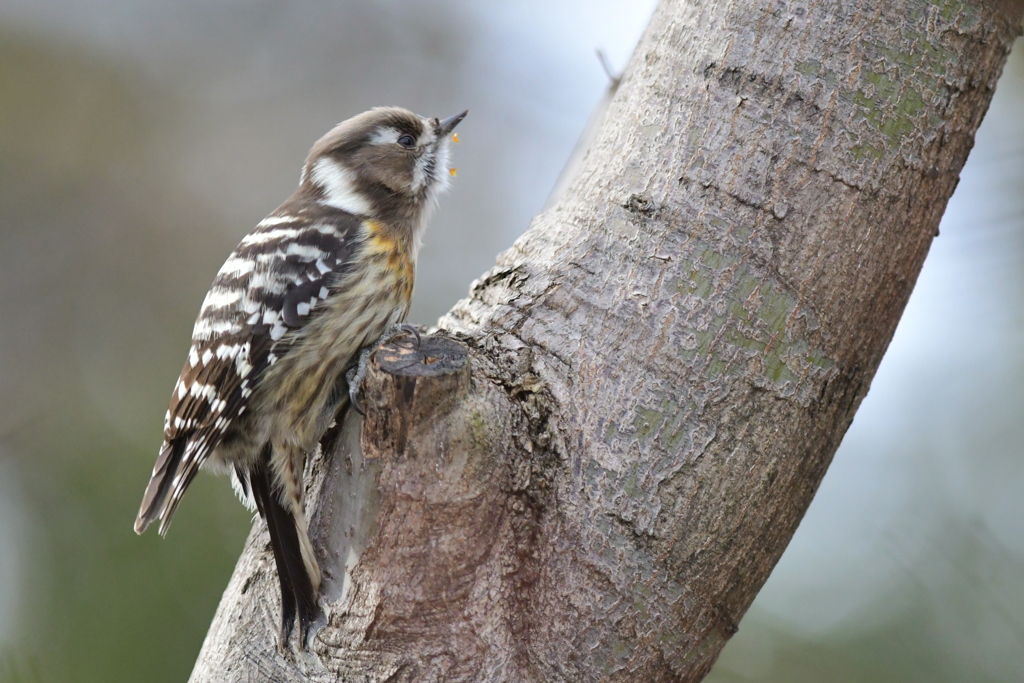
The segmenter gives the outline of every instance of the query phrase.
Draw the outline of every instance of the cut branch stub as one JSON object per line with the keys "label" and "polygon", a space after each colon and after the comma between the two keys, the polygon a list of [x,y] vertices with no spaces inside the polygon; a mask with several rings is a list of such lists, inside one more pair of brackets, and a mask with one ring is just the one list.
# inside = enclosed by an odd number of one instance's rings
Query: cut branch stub
{"label": "cut branch stub", "polygon": [[[364,388],[366,417],[359,437],[366,462],[378,462],[379,474],[374,495],[379,495],[378,526],[348,576],[345,594],[330,609],[330,623],[318,634],[319,652],[328,668],[341,677],[363,673],[369,652],[382,663],[379,680],[474,680],[481,666],[515,668],[523,658],[521,638],[515,638],[527,612],[521,602],[529,542],[536,537],[534,515],[529,505],[515,503],[522,495],[513,491],[511,474],[528,455],[510,436],[523,431],[524,413],[488,376],[486,359],[469,353],[464,345],[445,337],[423,337],[419,345],[406,340],[382,346],[371,363]],[[347,506],[360,506],[360,497],[343,496]]]}
{"label": "cut branch stub", "polygon": [[463,345],[449,338],[430,336],[411,343],[405,339],[394,341],[383,346],[375,353],[366,390],[368,404],[362,442],[366,457],[381,457],[387,455],[397,458],[405,457],[411,431],[422,425],[431,425],[452,409],[469,392],[469,374],[468,353]]}

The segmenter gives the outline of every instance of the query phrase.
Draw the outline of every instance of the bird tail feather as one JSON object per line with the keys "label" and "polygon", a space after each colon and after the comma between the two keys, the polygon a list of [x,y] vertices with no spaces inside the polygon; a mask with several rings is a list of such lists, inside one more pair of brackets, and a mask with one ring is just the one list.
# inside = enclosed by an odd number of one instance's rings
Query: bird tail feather
{"label": "bird tail feather", "polygon": [[[141,504],[134,526],[135,532],[141,535],[153,521],[164,516],[165,504],[171,491],[172,485],[181,466],[186,444],[185,439],[174,439],[164,443],[159,454]],[[163,527],[168,520],[164,519]]]}
{"label": "bird tail feather", "polygon": [[282,600],[282,618],[279,635],[279,646],[283,649],[287,643],[297,614],[300,630],[300,646],[304,648],[310,624],[316,616],[319,569],[314,558],[303,514],[298,515],[281,501],[281,492],[271,475],[269,444],[249,474],[249,484],[259,512],[267,524],[278,573]]}

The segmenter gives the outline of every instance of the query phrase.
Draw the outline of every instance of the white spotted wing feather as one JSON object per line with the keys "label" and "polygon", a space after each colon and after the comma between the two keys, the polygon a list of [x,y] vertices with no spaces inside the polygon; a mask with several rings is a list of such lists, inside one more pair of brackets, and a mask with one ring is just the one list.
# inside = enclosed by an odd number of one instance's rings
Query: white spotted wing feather
{"label": "white spotted wing feather", "polygon": [[221,268],[203,303],[193,330],[191,350],[174,390],[165,419],[164,441],[135,524],[140,534],[154,519],[161,519],[160,533],[165,533],[179,500],[198,470],[249,407],[249,399],[267,367],[289,352],[289,338],[322,311],[352,254],[361,221],[351,214],[327,206],[317,215],[272,215],[245,237]]}

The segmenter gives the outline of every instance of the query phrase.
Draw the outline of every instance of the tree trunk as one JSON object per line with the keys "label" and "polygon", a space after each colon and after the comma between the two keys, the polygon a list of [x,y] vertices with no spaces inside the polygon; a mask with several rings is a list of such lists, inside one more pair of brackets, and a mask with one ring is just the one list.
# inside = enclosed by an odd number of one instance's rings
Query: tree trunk
{"label": "tree trunk", "polygon": [[439,323],[440,338],[425,337],[420,351],[396,346],[379,353],[366,384],[366,423],[351,415],[310,468],[311,531],[328,574],[322,598],[328,618],[307,653],[277,653],[278,590],[264,525],[257,522],[213,622],[192,677],[192,681],[697,681],[704,677],[779,558],[808,506],[894,332],[1024,15],[1024,5],[945,1],[664,0],[656,11],[569,189]]}

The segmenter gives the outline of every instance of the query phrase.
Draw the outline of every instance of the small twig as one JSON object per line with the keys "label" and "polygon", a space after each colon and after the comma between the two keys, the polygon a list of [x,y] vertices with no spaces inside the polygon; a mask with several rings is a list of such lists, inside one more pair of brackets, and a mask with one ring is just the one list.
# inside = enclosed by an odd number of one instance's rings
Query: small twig
{"label": "small twig", "polygon": [[600,63],[610,82],[610,89],[613,90],[617,89],[621,81],[622,77],[621,73],[617,76],[614,74],[606,55],[602,49],[599,48],[595,50]]}

